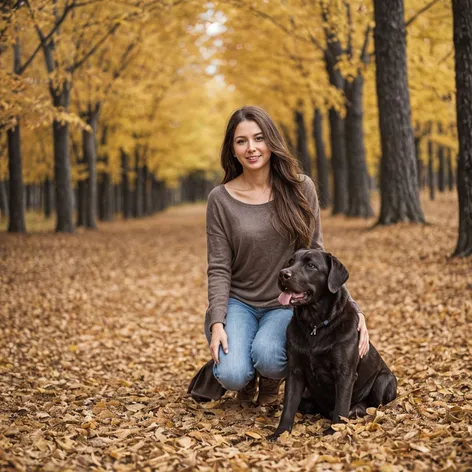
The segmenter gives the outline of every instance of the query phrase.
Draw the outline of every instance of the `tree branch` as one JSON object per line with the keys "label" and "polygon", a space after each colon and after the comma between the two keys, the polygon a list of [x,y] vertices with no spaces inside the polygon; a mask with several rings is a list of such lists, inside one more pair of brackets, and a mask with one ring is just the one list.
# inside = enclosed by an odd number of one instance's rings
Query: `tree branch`
{"label": "tree branch", "polygon": [[412,16],[409,20],[405,22],[405,28],[407,27],[411,24],[423,13],[429,9],[435,4],[438,3],[439,0],[432,0],[431,2],[426,5]]}
{"label": "tree branch", "polygon": [[31,63],[34,59],[37,54],[42,48],[46,51],[45,49],[49,40],[52,36],[58,29],[64,21],[69,13],[73,8],[74,4],[69,5],[67,1],[62,14],[58,19],[53,27],[49,33],[46,36],[39,27],[36,22],[34,13],[28,0],[26,0],[26,4],[29,10],[30,10],[31,16],[35,24],[35,28],[37,32],[40,39],[40,43],[32,54],[19,70],[19,75],[21,75]]}
{"label": "tree branch", "polygon": [[369,24],[366,29],[363,46],[362,47],[360,57],[361,61],[365,64],[369,63],[370,58],[368,54],[367,55],[367,50],[370,37],[371,27]]}
{"label": "tree branch", "polygon": [[72,73],[84,64],[96,51],[106,40],[110,36],[118,29],[120,23],[115,23],[112,27],[87,53],[83,56],[81,60],[76,62],[69,68]]}

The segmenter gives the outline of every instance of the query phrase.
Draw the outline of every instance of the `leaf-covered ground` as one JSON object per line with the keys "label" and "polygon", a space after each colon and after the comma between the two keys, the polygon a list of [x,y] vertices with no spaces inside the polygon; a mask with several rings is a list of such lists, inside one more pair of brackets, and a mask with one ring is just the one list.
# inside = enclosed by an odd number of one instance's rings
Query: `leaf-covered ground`
{"label": "leaf-covered ground", "polygon": [[366,417],[338,428],[332,438],[320,435],[327,422],[314,416],[297,417],[294,432],[274,444],[264,439],[277,426],[280,408],[253,407],[242,409],[229,393],[220,402],[198,405],[185,393],[190,378],[210,356],[202,330],[206,301],[206,257],[203,205],[179,207],[150,219],[102,224],[99,232],[79,232],[73,236],[44,233],[22,236],[0,233],[0,469],[5,470],[248,470],[369,470],[389,471],[472,470],[472,397],[471,384],[472,260],[449,260],[457,235],[457,203],[454,195],[446,195],[434,203],[423,202],[430,226],[401,225],[368,231],[373,221],[349,220],[322,214],[324,236],[327,248],[338,256],[350,270],[349,290],[366,313],[371,339],[399,379],[399,399]]}

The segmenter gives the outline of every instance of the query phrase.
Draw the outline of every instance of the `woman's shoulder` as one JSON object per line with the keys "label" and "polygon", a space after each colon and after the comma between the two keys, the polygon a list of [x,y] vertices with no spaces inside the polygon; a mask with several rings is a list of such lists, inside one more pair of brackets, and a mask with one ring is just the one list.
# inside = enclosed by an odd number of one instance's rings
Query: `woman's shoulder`
{"label": "woman's shoulder", "polygon": [[208,195],[207,200],[209,202],[217,202],[221,200],[223,198],[224,194],[224,188],[223,184],[220,184],[213,188]]}
{"label": "woman's shoulder", "polygon": [[298,180],[302,187],[303,188],[307,190],[316,188],[315,187],[315,185],[312,179],[308,176],[304,174],[298,174],[297,176]]}

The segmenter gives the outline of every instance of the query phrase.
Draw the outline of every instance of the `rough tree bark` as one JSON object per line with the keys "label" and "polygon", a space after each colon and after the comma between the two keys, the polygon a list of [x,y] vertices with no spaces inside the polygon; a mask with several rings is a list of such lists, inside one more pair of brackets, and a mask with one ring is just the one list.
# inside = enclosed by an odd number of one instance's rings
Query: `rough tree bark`
{"label": "rough tree bark", "polygon": [[459,147],[457,185],[459,204],[459,229],[457,245],[452,256],[464,257],[472,255],[472,0],[452,0],[453,16],[453,34],[455,53],[456,92],[457,127],[458,129]]}
{"label": "rough tree bark", "polygon": [[374,215],[370,202],[369,177],[366,162],[363,127],[363,78],[360,74],[351,82],[346,83],[345,89],[347,104],[347,113],[345,123],[346,149],[348,172],[349,197],[348,201],[347,216],[368,218]]}
{"label": "rough tree bark", "polygon": [[129,161],[129,157],[127,153],[123,150],[121,150],[121,156],[122,178],[122,208],[123,218],[126,219],[130,218],[132,215],[131,193],[130,189],[128,171]]}
{"label": "rough tree bark", "polygon": [[7,195],[6,182],[1,180],[0,181],[0,211],[2,218],[8,218],[9,214],[8,198]]}
{"label": "rough tree bark", "polygon": [[433,144],[431,140],[428,140],[428,184],[429,190],[430,200],[435,200],[435,195],[436,181],[434,169],[434,157]]}
{"label": "rough tree bark", "polygon": [[[446,150],[444,146],[438,144],[437,148],[438,158],[438,191],[443,193],[446,189],[446,159],[445,152]],[[443,133],[443,129],[441,123],[438,123],[438,133],[441,134]]]}
{"label": "rough tree bark", "polygon": [[449,147],[446,152],[447,168],[447,176],[448,174],[447,180],[448,184],[448,188],[451,192],[454,188],[455,182],[455,175],[453,170],[452,161],[452,151]]}
{"label": "rough tree bark", "polygon": [[[16,126],[7,131],[8,160],[9,168],[9,217],[8,232],[17,232],[22,233],[26,232],[25,221],[24,187],[22,173],[22,162],[20,132],[20,118],[16,117]],[[13,70],[15,74],[19,74],[21,66],[20,49],[19,39],[17,38],[13,47]]]}
{"label": "rough tree bark", "polygon": [[[347,210],[348,200],[348,183],[347,166],[345,148],[345,127],[344,120],[338,111],[334,108],[329,108],[329,115],[331,152],[331,163],[333,175],[333,204],[332,215],[343,213]],[[341,90],[344,90],[344,80],[339,70],[336,66],[342,51],[339,41],[332,41],[332,38],[328,38],[328,50],[325,56],[325,63],[330,83]]]}
{"label": "rough tree bark", "polygon": [[51,181],[48,176],[46,178],[43,185],[44,185],[44,214],[46,219],[49,219],[51,217],[52,209],[53,204],[52,203],[53,194],[52,189],[52,185]]}
{"label": "rough tree bark", "polygon": [[417,222],[425,222],[419,198],[413,134],[407,74],[405,25],[403,0],[374,0],[375,24],[374,37],[375,41],[376,83],[379,111],[379,123],[382,153],[380,168],[380,180],[381,208],[378,224],[388,225],[402,221]]}
{"label": "rough tree bark", "polygon": [[26,232],[25,223],[25,213],[24,188],[22,174],[22,161],[21,150],[20,129],[17,125],[16,127],[7,131],[8,154],[9,168],[9,217],[8,232],[22,233]]}
{"label": "rough tree bark", "polygon": [[318,186],[319,205],[322,209],[327,208],[330,204],[329,181],[329,164],[327,159],[323,137],[323,119],[320,110],[316,107],[313,119],[312,130],[316,153],[317,178]]}
{"label": "rough tree bark", "polygon": [[100,104],[93,106],[89,105],[85,118],[86,122],[90,127],[92,131],[82,130],[82,144],[84,160],[87,166],[88,172],[87,187],[86,210],[85,227],[92,229],[96,229],[97,206],[97,176],[96,167],[97,159],[96,138],[96,134]]}
{"label": "rough tree bark", "polygon": [[[56,119],[53,122],[54,171],[56,213],[57,217],[56,232],[74,232],[73,213],[73,192],[71,178],[71,171],[69,147],[69,124]],[[51,82],[50,87],[50,91],[53,101],[54,107],[61,109],[68,110],[70,102],[70,90],[71,84],[65,79],[59,88],[53,87]]]}

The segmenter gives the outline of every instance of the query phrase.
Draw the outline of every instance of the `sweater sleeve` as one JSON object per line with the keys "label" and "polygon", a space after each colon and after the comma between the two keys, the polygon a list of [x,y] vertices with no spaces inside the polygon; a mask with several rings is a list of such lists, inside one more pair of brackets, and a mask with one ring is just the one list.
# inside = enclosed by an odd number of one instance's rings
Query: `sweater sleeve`
{"label": "sweater sleeve", "polygon": [[[316,190],[315,186],[313,182],[309,177],[305,176],[306,194],[308,201],[313,212],[315,216],[315,226],[310,245],[310,248],[315,249],[319,249],[324,250],[322,232],[320,216],[320,211],[318,199]],[[346,286],[345,287],[348,293],[349,301],[351,302],[358,313],[361,311],[358,305],[352,298]]]}
{"label": "sweater sleeve", "polygon": [[209,325],[210,333],[212,325],[218,322],[225,323],[227,312],[231,280],[232,249],[226,234],[223,215],[214,194],[210,194],[208,198],[207,209],[207,246],[208,268],[207,272],[208,278],[208,296],[209,304],[207,312],[210,321]]}

